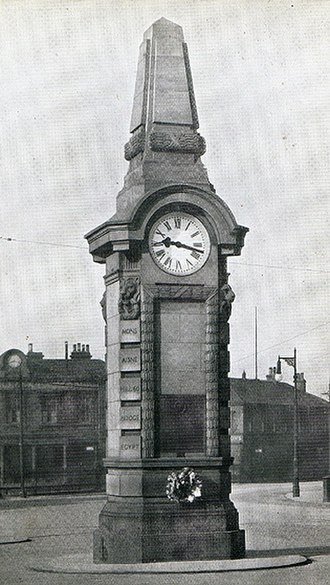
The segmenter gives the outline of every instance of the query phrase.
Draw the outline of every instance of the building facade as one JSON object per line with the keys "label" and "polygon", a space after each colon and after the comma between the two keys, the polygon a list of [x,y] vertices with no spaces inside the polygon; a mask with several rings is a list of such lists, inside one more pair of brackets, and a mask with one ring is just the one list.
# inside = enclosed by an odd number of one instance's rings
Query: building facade
{"label": "building facade", "polygon": [[[294,409],[294,389],[291,385],[275,381],[275,371],[271,368],[266,380],[247,379],[244,375],[241,379],[231,379],[231,439],[234,464],[232,468],[233,480],[237,482],[284,482],[292,480],[293,468],[293,431]],[[298,446],[299,476],[301,480],[319,480],[329,473],[329,402],[306,392],[306,384],[303,374],[298,374]]]}
{"label": "building facade", "polygon": [[[44,359],[42,352],[34,352],[31,344],[26,355],[18,349],[10,349],[0,356],[0,486],[2,494],[15,494],[22,490],[22,482],[28,495],[33,494],[80,491],[104,489],[104,473],[102,468],[105,440],[105,369],[103,361],[92,359],[88,345],[75,344],[69,358],[67,345],[64,359]],[[22,470],[21,451],[24,453]]]}
{"label": "building facade", "polygon": [[[27,495],[47,493],[104,490],[105,476],[103,461],[105,456],[106,434],[105,423],[106,403],[105,388],[106,370],[104,361],[92,359],[88,345],[75,344],[69,358],[67,348],[65,359],[46,359],[30,346],[27,355],[16,349],[9,349],[0,356],[0,491],[3,495],[21,493],[21,429],[23,432],[24,484]],[[231,378],[231,446],[233,459],[232,474],[234,482],[254,482],[291,481],[293,464],[293,386],[276,381],[272,368],[266,380],[242,379]],[[301,480],[319,480],[329,473],[329,402],[306,392],[306,383],[302,374],[298,380],[299,396],[298,406],[299,416],[299,475]],[[23,425],[21,425],[21,394],[23,399]],[[15,368],[15,357],[20,365]]]}

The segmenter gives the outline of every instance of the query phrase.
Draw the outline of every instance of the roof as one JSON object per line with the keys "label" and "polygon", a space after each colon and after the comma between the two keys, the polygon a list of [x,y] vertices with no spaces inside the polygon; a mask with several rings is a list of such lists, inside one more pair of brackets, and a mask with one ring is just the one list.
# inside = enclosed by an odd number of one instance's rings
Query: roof
{"label": "roof", "polygon": [[102,360],[84,359],[44,359],[39,362],[28,361],[28,367],[31,377],[31,381],[54,382],[83,382],[96,383],[105,382],[106,378],[106,373],[105,364]]}
{"label": "roof", "polygon": [[[73,352],[73,357],[69,359],[44,359],[42,352],[29,352],[25,355],[21,350],[15,349],[10,349],[0,356],[0,381],[8,382],[18,380],[21,374],[23,380],[34,383],[83,383],[94,384],[105,383],[106,379],[106,370],[104,361],[97,359],[91,359],[89,351],[79,351]],[[17,355],[21,361],[21,367],[12,368],[8,366],[8,358],[13,355]]]}
{"label": "roof", "polygon": [[[261,380],[238,378],[230,378],[231,394],[231,404],[261,403],[292,404],[294,396],[294,389],[292,385],[285,383],[265,380]],[[299,400],[304,406],[315,407],[329,407],[329,403],[325,400],[315,395],[300,391],[299,394]]]}

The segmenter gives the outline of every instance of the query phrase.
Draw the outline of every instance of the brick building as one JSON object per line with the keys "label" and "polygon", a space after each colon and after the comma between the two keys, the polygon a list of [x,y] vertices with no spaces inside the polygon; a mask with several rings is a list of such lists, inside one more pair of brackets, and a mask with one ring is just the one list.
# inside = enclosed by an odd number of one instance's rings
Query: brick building
{"label": "brick building", "polygon": [[[92,359],[88,345],[75,344],[69,358],[67,346],[64,359],[45,359],[42,353],[33,351],[32,345],[26,355],[18,349],[10,349],[0,356],[0,489],[2,493],[17,494],[21,488],[20,465],[20,388],[22,388],[23,404],[24,483],[28,494],[82,491],[104,489],[105,473],[102,462],[105,455],[105,416],[106,412],[105,395],[106,366],[103,361]],[[231,441],[234,464],[232,468],[233,480],[239,482],[291,481],[293,460],[293,386],[275,380],[274,370],[272,368],[266,380],[242,379],[231,378]],[[305,379],[301,374],[298,382],[299,394],[299,458],[300,480],[320,479],[329,472],[329,402],[307,392]],[[21,359],[19,367],[15,367],[15,357]]]}
{"label": "brick building", "polygon": [[[104,489],[104,473],[102,467],[105,442],[105,366],[103,361],[92,359],[88,345],[76,344],[69,358],[67,343],[64,359],[45,359],[42,353],[34,351],[31,343],[27,355],[16,349],[10,349],[0,356],[0,486],[2,493],[17,493],[21,486],[20,445],[21,432],[23,435],[24,469],[24,483],[28,494],[83,490],[93,490]],[[23,428],[21,424],[21,400],[22,398]]]}
{"label": "brick building", "polygon": [[[292,385],[275,381],[275,371],[271,368],[266,380],[247,379],[244,375],[241,379],[231,378],[231,440],[234,463],[232,470],[234,482],[254,482],[291,481],[293,470],[293,439],[294,389]],[[298,440],[299,474],[301,480],[318,480],[329,473],[329,402],[306,392],[306,384],[303,374],[298,374]]]}

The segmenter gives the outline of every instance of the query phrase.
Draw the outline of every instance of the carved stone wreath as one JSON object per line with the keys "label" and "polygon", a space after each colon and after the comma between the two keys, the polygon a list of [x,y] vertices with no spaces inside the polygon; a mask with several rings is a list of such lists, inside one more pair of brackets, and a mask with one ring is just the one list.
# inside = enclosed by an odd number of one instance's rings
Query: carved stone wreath
{"label": "carved stone wreath", "polygon": [[171,472],[167,479],[166,494],[169,499],[180,503],[184,502],[188,502],[192,503],[196,498],[201,497],[201,493],[202,483],[200,479],[196,474],[193,469],[186,467],[178,472]]}

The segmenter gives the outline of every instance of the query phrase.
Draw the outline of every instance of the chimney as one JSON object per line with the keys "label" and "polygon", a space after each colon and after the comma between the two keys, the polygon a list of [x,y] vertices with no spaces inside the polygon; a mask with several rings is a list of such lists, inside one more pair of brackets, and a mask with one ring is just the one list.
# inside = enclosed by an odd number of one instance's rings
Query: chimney
{"label": "chimney", "polygon": [[298,392],[305,393],[306,393],[306,381],[304,377],[304,373],[297,373],[296,376],[296,383]]}
{"label": "chimney", "polygon": [[73,350],[70,356],[72,360],[73,359],[89,359],[92,357],[90,353],[89,345],[88,344],[84,344],[78,343],[73,345]]}
{"label": "chimney", "polygon": [[266,376],[266,380],[270,382],[272,382],[276,381],[275,375],[276,373],[276,367],[271,367],[269,368],[269,372]]}
{"label": "chimney", "polygon": [[246,380],[247,377],[246,372],[247,371],[243,370],[242,375],[242,379]]}
{"label": "chimney", "polygon": [[65,360],[68,360],[68,341],[65,341]]}
{"label": "chimney", "polygon": [[43,361],[44,356],[42,352],[37,352],[33,351],[33,344],[31,343],[29,343],[28,348],[27,358],[30,364],[34,364],[35,365]]}

